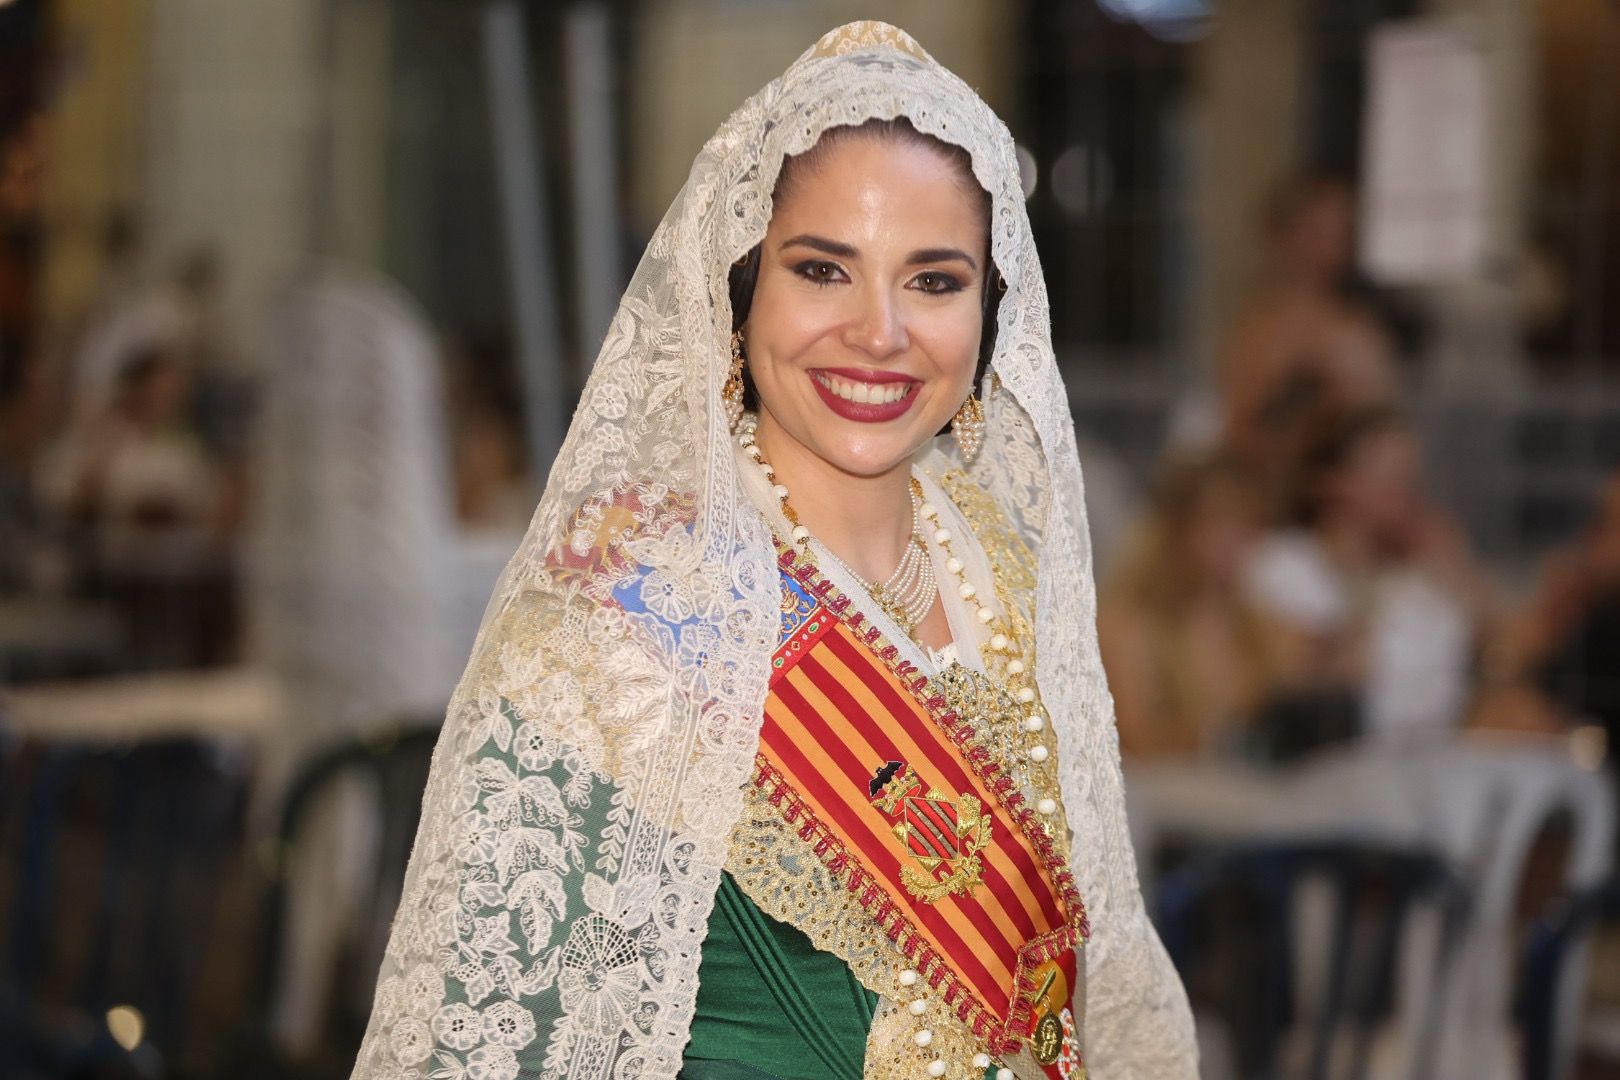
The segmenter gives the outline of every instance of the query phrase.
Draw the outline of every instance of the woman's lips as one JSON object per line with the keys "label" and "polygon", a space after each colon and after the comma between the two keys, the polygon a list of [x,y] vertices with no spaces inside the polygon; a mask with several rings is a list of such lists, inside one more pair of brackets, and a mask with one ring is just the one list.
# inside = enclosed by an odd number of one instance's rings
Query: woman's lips
{"label": "woman's lips", "polygon": [[843,418],[859,422],[873,423],[891,420],[903,415],[914,402],[919,381],[895,372],[865,372],[852,369],[810,369],[809,376],[818,393],[830,409]]}

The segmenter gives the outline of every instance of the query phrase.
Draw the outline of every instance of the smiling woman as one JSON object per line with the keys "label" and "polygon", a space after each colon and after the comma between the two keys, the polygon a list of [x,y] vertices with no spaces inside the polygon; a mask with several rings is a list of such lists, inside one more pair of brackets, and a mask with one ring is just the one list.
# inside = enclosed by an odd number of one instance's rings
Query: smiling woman
{"label": "smiling woman", "polygon": [[605,1078],[1015,1077],[1180,1080],[1197,1075],[1187,1000],[1144,914],[1125,826],[1116,734],[1096,648],[1090,555],[1073,429],[1051,347],[1046,302],[1010,136],[981,100],[895,27],[860,22],[832,31],[730,119],[702,150],[623,299],[530,530],[497,590],[440,740],[417,841],[356,1077]]}
{"label": "smiling woman", "polygon": [[[989,261],[989,196],[978,186],[965,153],[896,119],[831,129],[805,154],[786,162],[775,192],[771,223],[755,255],[757,270],[751,296],[733,299],[740,355],[758,407],[757,445],[778,483],[794,491],[798,522],[867,581],[883,581],[902,563],[917,527],[910,500],[910,459],[965,403],[972,390],[987,315],[985,263]],[[951,641],[942,606],[935,600],[917,628],[919,638],[935,648]]]}

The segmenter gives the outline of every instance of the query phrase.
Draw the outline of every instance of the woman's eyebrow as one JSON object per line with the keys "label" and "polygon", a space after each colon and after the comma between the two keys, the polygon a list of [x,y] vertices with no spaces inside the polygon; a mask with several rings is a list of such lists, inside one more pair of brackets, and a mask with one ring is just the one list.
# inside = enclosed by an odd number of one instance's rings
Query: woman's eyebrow
{"label": "woman's eyebrow", "polygon": [[[801,234],[784,241],[780,246],[780,250],[795,246],[804,246],[836,257],[853,259],[859,256],[858,249],[851,245],[811,234]],[[911,252],[907,260],[907,265],[952,261],[963,261],[972,270],[977,271],[977,261],[961,249],[946,247],[919,249]]]}
{"label": "woman's eyebrow", "polygon": [[784,241],[780,246],[780,250],[795,246],[804,246],[831,255],[843,258],[854,258],[859,254],[854,246],[810,234],[801,234]]}
{"label": "woman's eyebrow", "polygon": [[970,269],[977,271],[977,263],[970,255],[959,249],[946,247],[921,249],[912,252],[908,258],[908,264],[912,265],[924,263],[931,263],[955,260],[965,262]]}

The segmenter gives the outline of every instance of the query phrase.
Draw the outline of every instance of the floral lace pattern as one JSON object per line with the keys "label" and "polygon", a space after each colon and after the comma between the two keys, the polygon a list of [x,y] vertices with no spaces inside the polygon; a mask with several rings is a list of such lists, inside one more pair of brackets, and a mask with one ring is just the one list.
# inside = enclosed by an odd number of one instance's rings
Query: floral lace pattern
{"label": "floral lace pattern", "polygon": [[1084,493],[1066,396],[1050,346],[1048,308],[1009,133],[974,92],[894,28],[855,23],[837,31],[738,109],[699,153],[687,182],[654,235],[616,313],[525,539],[502,576],[447,714],[425,795],[423,813],[355,1076],[361,1080],[667,1079],[678,1073],[695,1002],[700,947],[756,751],[780,600],[771,531],[742,492],[719,390],[729,369],[728,265],[764,235],[783,157],[806,150],[828,127],[895,115],[970,152],[975,175],[993,198],[991,253],[1007,281],[986,397],[987,441],[969,473],[1028,549],[1039,552],[1031,609],[1042,699],[1052,719],[1078,883],[1095,927],[1088,949],[1087,1046],[1094,1076],[1170,1080],[1197,1075],[1186,997],[1144,914],[1127,835],[1112,706],[1097,653]]}

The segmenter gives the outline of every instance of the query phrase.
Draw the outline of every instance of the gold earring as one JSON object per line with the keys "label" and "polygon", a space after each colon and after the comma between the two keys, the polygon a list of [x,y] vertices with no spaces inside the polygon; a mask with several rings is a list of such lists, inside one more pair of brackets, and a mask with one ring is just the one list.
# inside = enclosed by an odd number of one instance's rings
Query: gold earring
{"label": "gold earring", "polygon": [[734,432],[740,423],[744,410],[744,399],[742,337],[740,330],[734,330],[731,339],[732,364],[729,375],[721,391],[722,402],[728,421],[729,428]]}
{"label": "gold earring", "polygon": [[985,416],[982,404],[975,393],[970,392],[964,403],[952,419],[952,432],[962,453],[965,462],[972,463],[983,443],[985,428]]}

